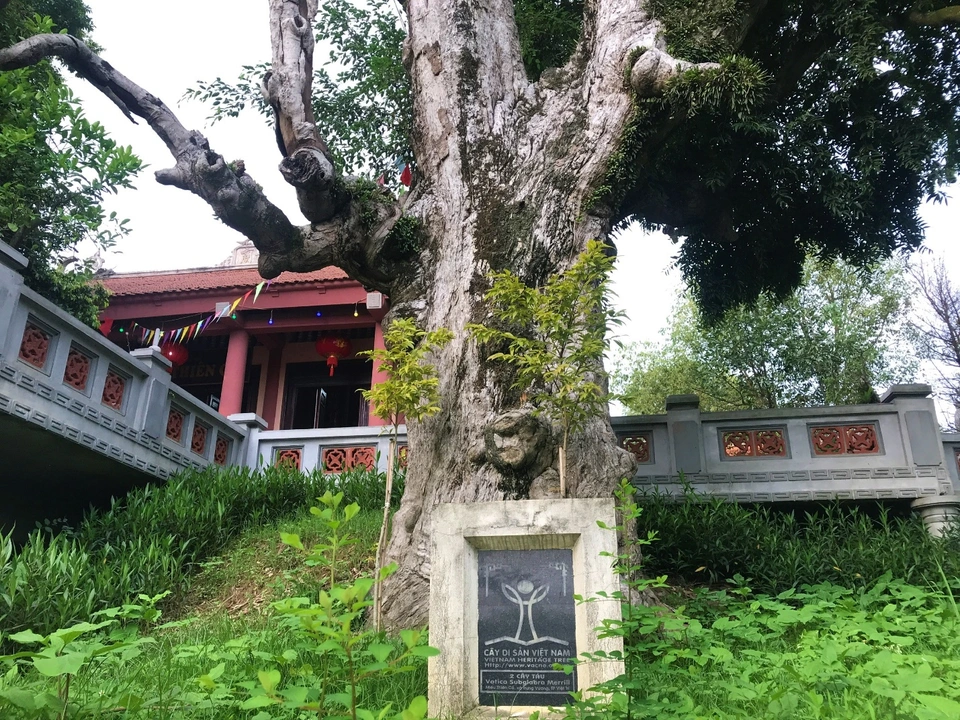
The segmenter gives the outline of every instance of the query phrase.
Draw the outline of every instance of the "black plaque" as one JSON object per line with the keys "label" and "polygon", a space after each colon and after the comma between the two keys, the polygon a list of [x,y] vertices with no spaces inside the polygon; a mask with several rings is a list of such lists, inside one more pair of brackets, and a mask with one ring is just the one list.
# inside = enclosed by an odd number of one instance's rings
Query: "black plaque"
{"label": "black plaque", "polygon": [[572,550],[478,551],[478,607],[479,703],[484,706],[507,706],[514,705],[555,706],[571,703],[570,693],[577,690],[576,674],[554,669],[555,663],[570,665],[577,656],[575,633],[575,605],[573,594]]}

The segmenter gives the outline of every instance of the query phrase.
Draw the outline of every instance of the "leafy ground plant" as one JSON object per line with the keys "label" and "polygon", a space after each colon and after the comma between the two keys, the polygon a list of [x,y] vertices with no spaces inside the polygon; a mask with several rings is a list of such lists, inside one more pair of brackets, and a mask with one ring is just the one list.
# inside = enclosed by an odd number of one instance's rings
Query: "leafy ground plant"
{"label": "leafy ground plant", "polygon": [[[716,718],[826,719],[892,718],[918,720],[943,720],[960,717],[960,614],[953,596],[959,583],[940,570],[940,588],[922,588],[884,574],[874,581],[851,589],[827,582],[793,587],[777,594],[753,593],[739,574],[725,590],[701,589],[687,594],[687,603],[676,608],[631,603],[623,593],[623,620],[601,629],[604,634],[623,637],[625,674],[585,695],[579,695],[567,711],[568,718]],[[639,579],[635,552],[617,558],[622,577],[635,596],[656,581]],[[629,492],[620,496],[621,511],[627,523],[640,513]],[[599,654],[584,658],[591,663],[618,659]]]}

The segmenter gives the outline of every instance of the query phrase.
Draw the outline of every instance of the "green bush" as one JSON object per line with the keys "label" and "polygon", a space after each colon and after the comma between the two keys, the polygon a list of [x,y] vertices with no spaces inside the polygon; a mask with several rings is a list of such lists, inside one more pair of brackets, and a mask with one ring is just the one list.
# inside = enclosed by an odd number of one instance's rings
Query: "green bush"
{"label": "green bush", "polygon": [[873,584],[887,572],[903,581],[926,586],[939,583],[941,566],[949,577],[960,575],[960,535],[941,540],[930,537],[918,516],[894,516],[886,506],[877,505],[875,514],[855,505],[828,504],[807,512],[774,509],[767,506],[744,506],[715,499],[707,500],[689,493],[681,503],[659,495],[643,495],[638,500],[642,510],[638,523],[640,537],[655,530],[658,540],[645,552],[644,569],[652,575],[666,574],[675,580],[691,583],[720,583],[737,575],[745,576],[756,591],[773,593],[807,584],[830,582],[849,587]]}
{"label": "green bush", "polygon": [[309,475],[281,468],[211,468],[181,473],[163,484],[136,489],[103,511],[91,510],[76,528],[55,535],[43,528],[34,531],[18,553],[9,537],[0,537],[0,634],[6,635],[28,628],[43,635],[91,617],[96,610],[123,604],[142,593],[153,595],[166,590],[185,591],[196,564],[219,552],[244,529],[296,513],[327,491],[342,488],[347,499],[373,510],[382,504],[383,474],[357,470],[337,476],[317,472]]}

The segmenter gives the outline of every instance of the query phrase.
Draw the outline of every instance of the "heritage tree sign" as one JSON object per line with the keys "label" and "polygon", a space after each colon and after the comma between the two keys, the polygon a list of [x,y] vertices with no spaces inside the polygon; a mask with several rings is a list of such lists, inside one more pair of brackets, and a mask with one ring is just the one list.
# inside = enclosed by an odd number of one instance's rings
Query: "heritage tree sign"
{"label": "heritage tree sign", "polygon": [[573,596],[594,597],[600,592],[613,593],[619,586],[608,555],[617,554],[616,532],[599,528],[597,520],[611,527],[616,524],[613,499],[563,499],[439,505],[434,522],[430,600],[430,643],[442,651],[429,665],[429,716],[438,717],[518,715],[571,702],[571,692],[586,690],[623,672],[621,663],[580,663],[571,674],[555,666],[573,664],[581,653],[603,651],[609,653],[623,649],[618,638],[598,639],[596,629],[609,619],[619,619],[619,602],[610,599],[578,604]]}
{"label": "heritage tree sign", "polygon": [[484,706],[525,705],[561,705],[570,701],[570,693],[576,691],[576,669],[571,674],[554,668],[556,664],[570,665],[576,658],[576,625],[572,570],[572,549],[540,550],[479,551],[478,556],[478,628],[479,704]]}

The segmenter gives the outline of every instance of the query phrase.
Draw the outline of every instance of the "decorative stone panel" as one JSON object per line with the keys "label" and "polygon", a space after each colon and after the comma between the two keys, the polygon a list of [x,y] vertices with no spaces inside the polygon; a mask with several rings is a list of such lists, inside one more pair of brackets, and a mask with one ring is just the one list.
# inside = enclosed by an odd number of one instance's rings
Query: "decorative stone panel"
{"label": "decorative stone panel", "polygon": [[638,432],[630,435],[625,435],[620,438],[620,446],[629,453],[635,457],[640,464],[648,463],[653,461],[653,439],[649,433],[642,433]]}
{"label": "decorative stone panel", "polygon": [[49,352],[51,335],[29,321],[25,327],[19,351],[19,358],[25,362],[39,369],[44,369]]}
{"label": "decorative stone panel", "polygon": [[92,363],[90,358],[71,344],[63,377],[64,384],[68,385],[81,392],[85,392],[88,384]]}
{"label": "decorative stone panel", "polygon": [[171,407],[168,416],[168,420],[166,430],[166,437],[178,443],[183,443],[183,432],[185,421],[185,413],[176,407]]}
{"label": "decorative stone panel", "polygon": [[126,384],[126,378],[118,372],[111,366],[108,370],[106,377],[101,399],[102,404],[117,411],[122,411]]}
{"label": "decorative stone panel", "polygon": [[815,456],[825,456],[851,454],[880,454],[880,446],[877,428],[872,422],[867,424],[846,425],[814,426],[810,428],[812,448]]}
{"label": "decorative stone panel", "polygon": [[376,458],[377,448],[373,446],[356,446],[354,447],[341,447],[323,448],[321,454],[321,466],[326,472],[335,473],[351,470],[358,467],[362,467],[372,471],[376,469]]}
{"label": "decorative stone panel", "polygon": [[206,446],[209,428],[201,423],[195,422],[192,434],[191,443],[191,451],[201,456],[205,455]]}
{"label": "decorative stone panel", "polygon": [[742,429],[721,431],[721,445],[724,459],[738,459],[764,457],[787,457],[787,448],[785,432],[784,428],[764,428],[762,429]]}
{"label": "decorative stone panel", "polygon": [[302,448],[277,448],[275,456],[275,466],[280,467],[299,470],[302,466]]}
{"label": "decorative stone panel", "polygon": [[218,437],[215,444],[213,461],[219,465],[226,466],[229,455],[230,441],[227,439],[222,437]]}

